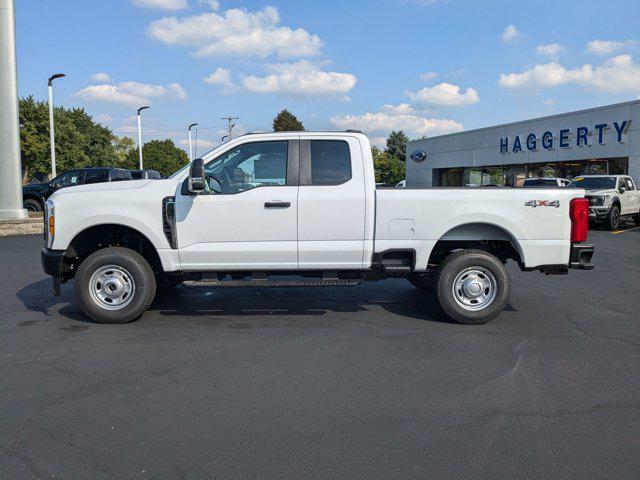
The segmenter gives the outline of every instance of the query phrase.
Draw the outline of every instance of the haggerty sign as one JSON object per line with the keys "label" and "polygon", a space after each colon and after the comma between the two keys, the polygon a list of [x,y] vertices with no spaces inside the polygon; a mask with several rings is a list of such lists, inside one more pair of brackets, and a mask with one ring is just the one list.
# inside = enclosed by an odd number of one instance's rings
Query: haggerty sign
{"label": "haggerty sign", "polygon": [[593,131],[586,127],[576,127],[574,136],[573,128],[560,129],[557,136],[550,130],[545,131],[539,138],[535,133],[529,133],[526,137],[518,135],[511,140],[508,136],[500,138],[500,153],[504,154],[521,152],[526,150],[531,151],[535,151],[541,148],[545,150],[551,150],[557,147],[562,148],[578,147],[605,143],[605,132],[611,128],[615,131],[617,142],[624,142],[624,135],[630,126],[631,120],[625,120],[623,121],[613,122],[612,125],[605,123],[594,125]]}

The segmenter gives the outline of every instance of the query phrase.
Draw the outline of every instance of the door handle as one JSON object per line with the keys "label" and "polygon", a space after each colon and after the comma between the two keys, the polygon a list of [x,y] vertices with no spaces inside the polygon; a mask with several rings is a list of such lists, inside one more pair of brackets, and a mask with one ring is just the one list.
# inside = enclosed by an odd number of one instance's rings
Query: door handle
{"label": "door handle", "polygon": [[264,205],[265,208],[288,208],[292,205],[291,204],[290,202],[276,201],[273,201],[269,202],[265,202]]}

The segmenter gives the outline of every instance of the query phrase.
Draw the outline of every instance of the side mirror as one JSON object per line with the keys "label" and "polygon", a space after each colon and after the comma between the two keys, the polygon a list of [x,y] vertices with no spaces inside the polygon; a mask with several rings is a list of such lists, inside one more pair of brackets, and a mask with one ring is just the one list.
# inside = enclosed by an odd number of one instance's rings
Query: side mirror
{"label": "side mirror", "polygon": [[209,176],[208,181],[210,190],[215,193],[220,193],[222,192],[222,188],[220,183],[218,179],[213,176]]}
{"label": "side mirror", "polygon": [[191,164],[189,172],[188,181],[188,189],[191,194],[198,194],[206,190],[206,183],[204,163],[201,157],[194,160]]}
{"label": "side mirror", "polygon": [[244,171],[240,168],[235,167],[233,171],[233,176],[235,184],[236,183],[244,183],[245,179],[245,175]]}
{"label": "side mirror", "polygon": [[624,194],[626,191],[626,187],[624,185],[620,185],[619,189],[619,193],[622,194]]}

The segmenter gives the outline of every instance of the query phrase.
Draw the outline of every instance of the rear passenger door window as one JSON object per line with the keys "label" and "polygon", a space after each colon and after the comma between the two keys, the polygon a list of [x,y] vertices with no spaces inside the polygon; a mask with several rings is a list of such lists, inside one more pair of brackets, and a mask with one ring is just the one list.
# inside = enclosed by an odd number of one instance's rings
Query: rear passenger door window
{"label": "rear passenger door window", "polygon": [[339,185],[345,183],[350,180],[352,176],[351,167],[351,161],[348,143],[344,141],[324,140],[310,140],[311,185]]}
{"label": "rear passenger door window", "polygon": [[85,170],[85,176],[84,183],[89,184],[105,182],[108,181],[107,170]]}

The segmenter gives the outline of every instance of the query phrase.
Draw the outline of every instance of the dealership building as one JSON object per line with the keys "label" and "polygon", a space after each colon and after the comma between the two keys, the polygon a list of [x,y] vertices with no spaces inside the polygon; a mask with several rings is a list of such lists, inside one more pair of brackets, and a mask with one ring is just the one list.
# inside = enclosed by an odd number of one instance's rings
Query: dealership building
{"label": "dealership building", "polygon": [[612,105],[434,137],[409,142],[407,149],[407,187],[502,185],[511,186],[521,186],[526,177],[560,177],[570,179],[581,174],[628,174],[640,182],[640,100]]}

